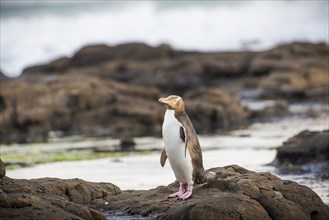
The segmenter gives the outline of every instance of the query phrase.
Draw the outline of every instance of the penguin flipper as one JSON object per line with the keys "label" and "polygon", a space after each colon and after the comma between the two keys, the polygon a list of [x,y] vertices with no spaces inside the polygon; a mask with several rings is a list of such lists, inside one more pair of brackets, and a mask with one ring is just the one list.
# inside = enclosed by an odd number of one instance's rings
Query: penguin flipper
{"label": "penguin flipper", "polygon": [[187,144],[188,143],[185,132],[185,128],[181,126],[180,129],[180,136],[181,140],[185,143],[185,157],[186,159]]}
{"label": "penguin flipper", "polygon": [[164,148],[161,153],[160,159],[160,163],[162,167],[164,167],[167,157],[166,151],[165,148]]}

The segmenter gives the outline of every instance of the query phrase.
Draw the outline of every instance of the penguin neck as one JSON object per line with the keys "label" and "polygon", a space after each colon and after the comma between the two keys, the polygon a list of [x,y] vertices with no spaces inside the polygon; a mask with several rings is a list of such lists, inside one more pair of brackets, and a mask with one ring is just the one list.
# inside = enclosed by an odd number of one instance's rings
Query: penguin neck
{"label": "penguin neck", "polygon": [[171,109],[167,109],[165,113],[164,120],[164,121],[166,124],[177,123],[177,121],[180,125],[181,123],[176,116],[177,112],[176,111]]}
{"label": "penguin neck", "polygon": [[172,109],[167,109],[165,113],[165,119],[168,118],[175,118],[175,111]]}

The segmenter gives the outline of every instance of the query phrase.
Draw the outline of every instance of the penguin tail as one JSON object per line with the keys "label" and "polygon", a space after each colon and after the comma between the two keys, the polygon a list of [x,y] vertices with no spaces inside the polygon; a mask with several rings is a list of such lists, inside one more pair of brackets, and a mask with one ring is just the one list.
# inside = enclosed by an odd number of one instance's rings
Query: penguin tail
{"label": "penguin tail", "polygon": [[205,171],[204,176],[205,181],[208,181],[206,182],[211,181],[215,179],[216,179],[216,173],[211,171]]}

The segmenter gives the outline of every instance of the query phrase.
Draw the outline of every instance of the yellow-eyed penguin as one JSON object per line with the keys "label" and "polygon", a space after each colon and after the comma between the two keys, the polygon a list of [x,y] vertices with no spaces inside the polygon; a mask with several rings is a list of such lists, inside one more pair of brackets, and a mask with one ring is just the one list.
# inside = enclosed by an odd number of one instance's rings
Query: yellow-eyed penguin
{"label": "yellow-eyed penguin", "polygon": [[193,187],[193,183],[202,183],[204,180],[204,170],[202,158],[202,154],[198,138],[194,128],[185,110],[184,102],[181,97],[175,95],[171,95],[166,98],[160,98],[158,102],[164,103],[167,109],[164,118],[162,129],[163,138],[165,146],[161,154],[160,162],[163,167],[168,157],[168,159],[176,178],[180,183],[179,191],[168,196],[169,198],[176,197],[184,200],[188,198],[192,195]]}

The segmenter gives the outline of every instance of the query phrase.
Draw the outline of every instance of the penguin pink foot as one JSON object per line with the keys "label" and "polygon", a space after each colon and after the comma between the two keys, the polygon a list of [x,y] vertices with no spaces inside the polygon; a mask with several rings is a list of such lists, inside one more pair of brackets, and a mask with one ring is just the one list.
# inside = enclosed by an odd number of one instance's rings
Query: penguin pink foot
{"label": "penguin pink foot", "polygon": [[190,198],[192,194],[193,188],[193,186],[192,185],[188,185],[187,191],[182,195],[180,196],[178,196],[178,198],[184,200]]}
{"label": "penguin pink foot", "polygon": [[168,196],[168,198],[172,198],[179,197],[179,198],[185,194],[187,190],[186,189],[186,184],[184,184],[180,183],[180,187],[178,192],[173,193]]}

